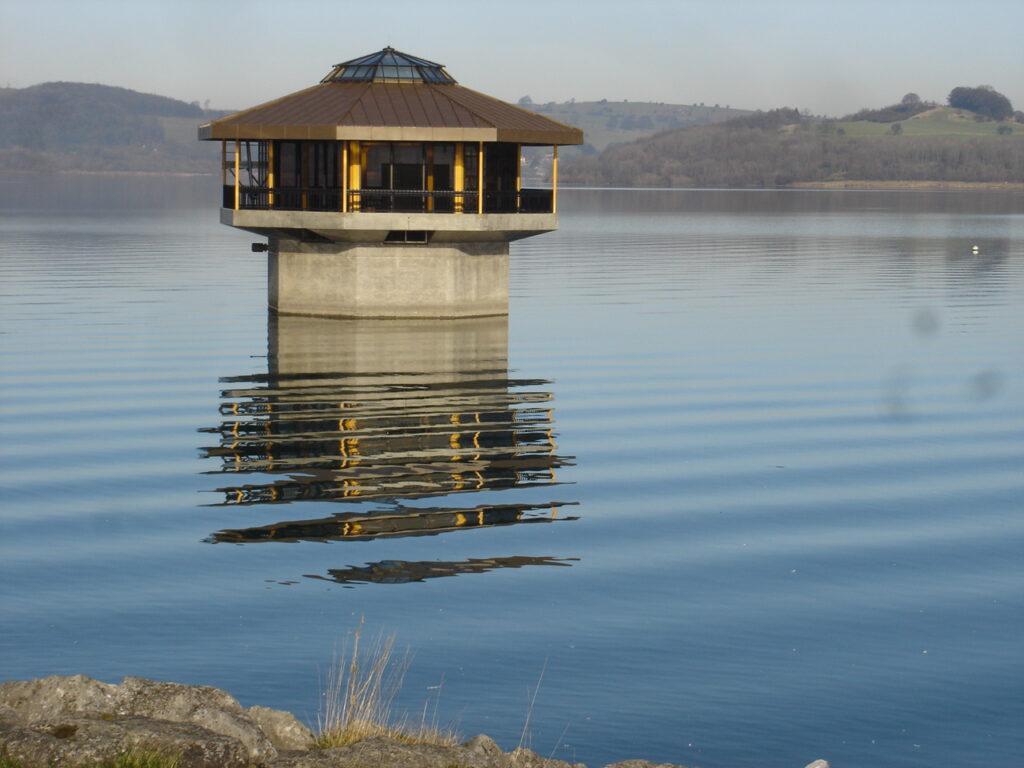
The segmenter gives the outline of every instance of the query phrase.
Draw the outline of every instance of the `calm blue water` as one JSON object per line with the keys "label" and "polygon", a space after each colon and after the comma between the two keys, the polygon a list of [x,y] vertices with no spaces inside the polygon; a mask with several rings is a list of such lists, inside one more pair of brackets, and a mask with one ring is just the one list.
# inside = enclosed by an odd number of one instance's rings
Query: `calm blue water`
{"label": "calm blue water", "polygon": [[414,654],[398,706],[418,717],[424,706],[468,735],[486,731],[509,749],[526,737],[536,751],[597,766],[629,757],[721,768],[801,766],[821,756],[836,766],[1015,765],[1024,751],[1024,408],[1024,197],[1008,193],[567,191],[560,196],[561,231],[513,245],[509,321],[408,324],[281,320],[267,317],[264,258],[248,250],[253,237],[217,224],[217,190],[208,179],[0,178],[0,181],[0,680],[82,672],[112,682],[127,674],[222,686],[244,702],[287,709],[315,721],[324,671],[361,619]]}

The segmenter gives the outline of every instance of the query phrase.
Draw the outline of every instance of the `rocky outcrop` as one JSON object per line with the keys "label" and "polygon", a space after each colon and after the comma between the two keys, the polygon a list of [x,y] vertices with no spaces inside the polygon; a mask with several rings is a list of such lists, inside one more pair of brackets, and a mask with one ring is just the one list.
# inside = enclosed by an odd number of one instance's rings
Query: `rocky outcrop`
{"label": "rocky outcrop", "polygon": [[268,738],[275,748],[282,750],[308,750],[312,748],[314,743],[314,737],[311,731],[305,726],[291,713],[260,706],[252,706],[245,711],[254,721]]}
{"label": "rocky outcrop", "polygon": [[285,748],[312,742],[312,734],[288,714],[262,708],[256,717],[246,712],[232,695],[209,686],[192,686],[127,677],[120,685],[107,684],[82,675],[67,677],[53,676],[29,681],[0,683],[0,743],[9,755],[25,765],[89,766],[139,747],[180,753],[182,767],[246,768],[250,765],[270,765],[279,752],[262,726],[261,720]]}
{"label": "rocky outcrop", "polygon": [[246,748],[237,740],[214,733],[200,726],[138,717],[109,715],[105,718],[79,714],[71,714],[23,724],[0,723],[0,753],[12,759],[25,768],[60,766],[64,768],[93,768],[99,764],[140,749],[179,755],[181,768],[247,768],[250,764]]}
{"label": "rocky outcrop", "polygon": [[[91,753],[122,749],[142,741],[180,751],[188,734],[192,734],[195,745],[189,744],[185,752],[198,751],[204,734],[217,735],[216,744],[232,745],[223,755],[219,750],[213,765],[234,765],[226,754],[243,750],[241,766],[245,768],[249,763],[266,764],[277,757],[277,750],[263,730],[230,694],[210,686],[193,686],[126,677],[120,685],[106,684],[82,675],[70,677],[53,676],[24,682],[0,683],[0,707],[8,710],[9,729],[24,726],[35,734],[37,726],[52,729],[65,724],[71,735],[58,740],[31,739],[22,727],[17,743],[34,743],[38,749],[49,749],[62,765],[88,764]],[[176,729],[152,725],[160,723],[194,727]],[[0,739],[10,742],[13,738],[0,731]],[[77,752],[82,752],[82,762],[78,762]],[[9,745],[8,751],[14,755],[15,748]]]}
{"label": "rocky outcrop", "polygon": [[529,750],[518,749],[506,754],[488,737],[481,735],[461,744],[449,747],[417,744],[402,744],[383,737],[370,738],[349,746],[332,748],[282,757],[273,768],[379,768],[384,765],[390,768],[587,768],[581,764],[572,765],[565,762],[541,758]]}
{"label": "rocky outcrop", "polygon": [[[179,756],[179,768],[451,768],[583,768],[587,766],[544,758],[523,747],[506,753],[490,738],[481,734],[454,746],[406,744],[382,737],[370,738],[345,747],[315,749],[313,734],[290,713],[256,706],[245,709],[229,694],[217,688],[151,681],[130,676],[117,686],[79,675],[0,684],[0,754],[23,768],[90,768],[138,750]],[[680,768],[632,759],[605,768]],[[825,761],[817,761],[806,768],[829,768]]]}
{"label": "rocky outcrop", "polygon": [[[494,741],[485,735],[479,735],[461,744],[447,747],[417,744],[402,744],[383,737],[370,738],[349,746],[283,755],[273,764],[273,768],[401,768],[587,768],[582,763],[575,764],[541,757],[529,749],[519,748],[507,753],[502,751]],[[680,768],[667,764],[658,765],[646,761],[633,760],[611,765],[605,768]]]}
{"label": "rocky outcrop", "polygon": [[7,682],[0,684],[0,706],[11,710],[20,720],[37,720],[82,712],[110,713],[114,708],[114,694],[118,686],[103,683],[83,675],[68,677],[53,676],[22,682]]}

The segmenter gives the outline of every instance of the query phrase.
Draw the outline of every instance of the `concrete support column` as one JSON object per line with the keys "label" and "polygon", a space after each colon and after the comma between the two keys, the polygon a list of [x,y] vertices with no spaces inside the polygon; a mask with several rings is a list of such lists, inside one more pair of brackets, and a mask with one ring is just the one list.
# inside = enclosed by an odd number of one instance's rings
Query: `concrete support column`
{"label": "concrete support column", "polygon": [[271,241],[268,268],[270,308],[280,314],[328,317],[443,318],[503,315],[508,314],[508,241],[408,245],[329,243],[310,243],[281,239]]}

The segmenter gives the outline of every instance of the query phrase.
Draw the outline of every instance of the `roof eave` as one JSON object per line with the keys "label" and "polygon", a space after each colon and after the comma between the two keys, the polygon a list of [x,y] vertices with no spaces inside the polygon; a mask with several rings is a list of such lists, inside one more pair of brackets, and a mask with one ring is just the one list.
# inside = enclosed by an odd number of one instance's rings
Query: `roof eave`
{"label": "roof eave", "polygon": [[[512,140],[499,138],[500,132],[492,127],[359,126],[341,125],[300,126],[286,125],[207,124],[199,127],[199,140],[306,140],[339,141],[345,140],[366,141],[451,142],[490,142]],[[520,143],[537,143],[530,139]]]}
{"label": "roof eave", "polygon": [[581,129],[563,130],[554,129],[550,130],[506,129],[498,128],[496,141],[502,142],[550,146],[559,145],[582,145],[584,141],[584,135]]}

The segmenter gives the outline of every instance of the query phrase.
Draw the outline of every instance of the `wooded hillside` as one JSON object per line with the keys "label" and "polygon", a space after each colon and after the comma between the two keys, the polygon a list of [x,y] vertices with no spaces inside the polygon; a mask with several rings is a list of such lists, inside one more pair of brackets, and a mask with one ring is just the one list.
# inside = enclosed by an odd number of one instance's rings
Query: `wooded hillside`
{"label": "wooded hillside", "polygon": [[0,168],[15,170],[93,170],[211,172],[216,164],[216,148],[196,141],[196,125],[222,113],[204,110],[200,106],[162,96],[95,84],[53,82],[22,89],[3,89],[0,93]]}
{"label": "wooded hillside", "polygon": [[[580,153],[589,154],[603,150],[612,144],[627,142],[664,131],[686,126],[719,122],[750,113],[750,110],[734,109],[729,106],[697,104],[692,105],[633,101],[575,101],[539,104],[526,97],[518,101],[519,105],[553,119],[583,129],[587,141]],[[571,150],[565,156],[572,156],[577,150]]]}
{"label": "wooded hillside", "polygon": [[679,129],[611,148],[600,155],[569,160],[562,164],[560,179],[568,184],[591,186],[684,187],[774,187],[797,183],[855,181],[1024,182],[1024,125],[1011,120],[995,121],[958,108],[929,106],[900,120],[872,121],[860,113],[842,121],[806,118],[792,108],[760,112],[721,123]]}
{"label": "wooded hillside", "polygon": [[[907,94],[899,104],[864,110],[837,121],[802,116],[793,108],[754,113],[720,106],[608,101],[535,104],[523,97],[521,105],[584,129],[588,145],[563,153],[560,177],[564,183],[591,186],[694,187],[769,187],[800,183],[862,181],[1024,182],[1024,113],[1014,112],[1008,100],[989,86],[953,88],[944,107]],[[214,173],[217,167],[217,144],[196,141],[197,124],[227,114],[170,98],[97,84],[54,82],[21,89],[0,89],[0,170],[136,171]],[[550,167],[548,160],[534,163],[538,182]],[[526,162],[537,161],[544,147],[525,152]]]}

